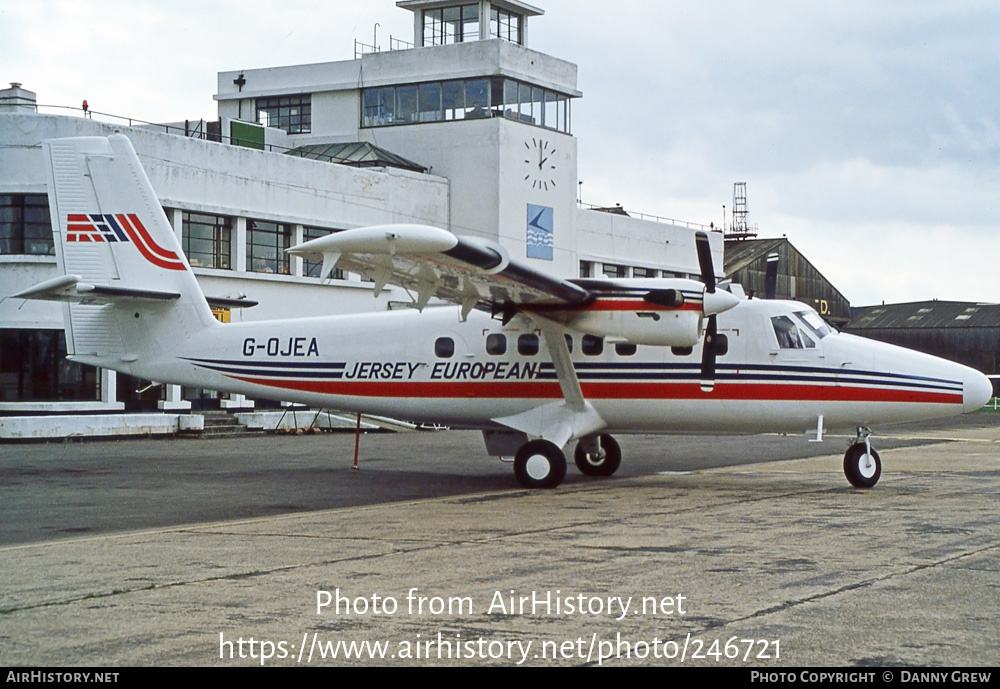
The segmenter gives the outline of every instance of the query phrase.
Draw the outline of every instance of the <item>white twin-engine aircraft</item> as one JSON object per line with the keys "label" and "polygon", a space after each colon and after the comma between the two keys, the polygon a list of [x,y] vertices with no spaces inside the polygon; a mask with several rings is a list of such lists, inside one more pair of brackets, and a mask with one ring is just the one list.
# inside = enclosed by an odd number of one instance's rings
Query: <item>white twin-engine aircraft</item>
{"label": "white twin-engine aircraft", "polygon": [[[292,247],[292,254],[322,258],[324,277],[337,267],[372,278],[377,296],[387,283],[402,286],[413,296],[413,310],[226,324],[216,321],[127,137],[55,139],[43,144],[50,171],[49,196],[60,277],[19,293],[18,297],[64,301],[69,358],[147,379],[409,420],[481,429],[491,456],[513,457],[516,479],[529,488],[554,488],[564,479],[567,464],[562,447],[575,441],[575,463],[586,476],[609,476],[619,468],[622,453],[612,433],[742,433],[815,431],[818,441],[827,429],[856,428],[857,438],[844,457],[844,470],[851,485],[868,489],[879,480],[882,463],[869,441],[869,426],[952,415],[979,409],[991,396],[991,384],[980,372],[942,359],[837,332],[810,307],[796,302],[740,298],[738,288],[718,286],[707,235],[695,235],[701,279],[558,279],[513,260],[501,246],[422,225],[392,225],[343,231]],[[453,304],[432,307],[432,297]]]}

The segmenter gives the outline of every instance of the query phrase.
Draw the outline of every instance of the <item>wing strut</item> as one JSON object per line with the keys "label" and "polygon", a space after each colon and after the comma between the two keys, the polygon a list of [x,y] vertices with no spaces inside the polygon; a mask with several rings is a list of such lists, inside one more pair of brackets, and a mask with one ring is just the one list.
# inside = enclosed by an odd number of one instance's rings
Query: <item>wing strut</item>
{"label": "wing strut", "polygon": [[571,358],[563,327],[532,313],[531,318],[541,331],[553,363],[564,399],[512,416],[493,419],[497,422],[532,436],[543,438],[561,447],[572,439],[591,435],[605,428],[606,424],[589,402],[585,399]]}

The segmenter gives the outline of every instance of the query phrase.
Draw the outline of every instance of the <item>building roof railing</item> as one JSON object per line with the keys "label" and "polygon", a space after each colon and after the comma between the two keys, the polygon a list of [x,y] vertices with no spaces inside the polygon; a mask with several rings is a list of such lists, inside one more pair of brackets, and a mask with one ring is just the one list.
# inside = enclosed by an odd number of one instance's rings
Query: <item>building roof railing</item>
{"label": "building roof railing", "polygon": [[[117,115],[73,106],[51,105],[35,105],[35,113],[41,108],[76,111],[80,113],[87,119],[92,119],[96,114],[102,122],[140,128],[147,131],[157,131],[167,134],[237,146],[244,145],[243,140],[222,134],[219,120],[185,120],[183,125],[151,122],[131,117]],[[349,142],[336,145],[328,144],[327,149],[355,145],[365,148],[366,158],[355,160],[350,157],[316,150],[303,150],[303,146],[291,147],[265,143],[253,147],[262,150],[315,160],[358,167],[391,167],[421,172],[426,172],[427,168],[383,149],[364,142]],[[306,149],[317,149],[313,145]]]}
{"label": "building roof railing", "polygon": [[612,207],[590,204],[582,201],[578,201],[578,207],[585,210],[590,210],[618,215],[622,215],[642,220],[700,230],[716,232],[723,232],[722,228],[714,226],[714,222],[707,225],[702,223],[698,223],[671,218],[625,210],[619,203]]}
{"label": "building roof railing", "polygon": [[100,121],[106,121],[110,124],[119,123],[129,127],[156,128],[166,133],[201,139],[217,141],[226,138],[209,134],[207,130],[207,124],[212,121],[202,119],[198,120],[185,120],[186,126],[179,126],[175,124],[166,124],[147,121],[136,118],[98,111],[75,106],[38,104],[34,106],[37,114],[42,108],[49,109],[75,111],[82,114],[83,118],[92,119],[95,115],[100,116]]}

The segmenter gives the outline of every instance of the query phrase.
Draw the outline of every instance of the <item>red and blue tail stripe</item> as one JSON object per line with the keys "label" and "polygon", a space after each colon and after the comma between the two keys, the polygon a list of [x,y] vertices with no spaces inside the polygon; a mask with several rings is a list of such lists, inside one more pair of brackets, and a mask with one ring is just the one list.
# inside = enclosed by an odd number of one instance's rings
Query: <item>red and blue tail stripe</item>
{"label": "red and blue tail stripe", "polygon": [[66,239],[67,243],[98,242],[131,242],[146,260],[158,267],[170,270],[186,270],[186,265],[176,252],[163,248],[152,238],[136,214],[68,214],[67,218]]}

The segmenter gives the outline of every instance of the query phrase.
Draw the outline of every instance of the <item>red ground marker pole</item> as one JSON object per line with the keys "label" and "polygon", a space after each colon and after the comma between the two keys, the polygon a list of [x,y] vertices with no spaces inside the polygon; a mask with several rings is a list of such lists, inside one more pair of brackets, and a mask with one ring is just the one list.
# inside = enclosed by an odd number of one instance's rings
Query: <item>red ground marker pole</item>
{"label": "red ground marker pole", "polygon": [[358,461],[359,453],[360,432],[361,420],[361,414],[358,412],[356,419],[355,445],[354,448],[354,460],[352,469],[357,470],[359,469]]}

